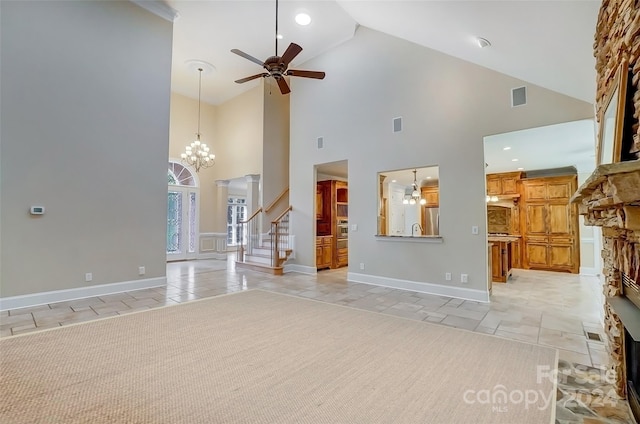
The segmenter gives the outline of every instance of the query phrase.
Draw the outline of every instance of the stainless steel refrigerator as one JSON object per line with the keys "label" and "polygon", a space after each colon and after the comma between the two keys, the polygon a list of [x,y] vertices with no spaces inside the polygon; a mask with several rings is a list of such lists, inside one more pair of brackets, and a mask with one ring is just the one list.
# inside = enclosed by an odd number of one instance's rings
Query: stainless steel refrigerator
{"label": "stainless steel refrigerator", "polygon": [[424,207],[423,210],[424,235],[431,236],[439,235],[439,208],[435,207]]}

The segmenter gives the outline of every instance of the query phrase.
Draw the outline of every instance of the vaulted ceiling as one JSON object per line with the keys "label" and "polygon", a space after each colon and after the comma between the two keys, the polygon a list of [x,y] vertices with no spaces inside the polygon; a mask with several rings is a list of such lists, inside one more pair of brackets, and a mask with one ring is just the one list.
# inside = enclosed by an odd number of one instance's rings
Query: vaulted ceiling
{"label": "vaulted ceiling", "polygon": [[[590,103],[594,103],[596,81],[593,42],[600,2],[596,0],[567,1],[557,0],[490,1],[364,0],[279,0],[278,31],[283,37],[278,42],[277,54],[281,55],[291,41],[301,45],[304,51],[291,63],[290,68],[305,69],[304,62],[352,38],[360,25],[415,43]],[[262,72],[259,65],[232,53],[230,49],[239,49],[261,60],[276,54],[275,36],[276,0],[217,0],[211,1],[159,0],[179,14],[174,24],[172,91],[194,98],[198,96],[198,74],[190,60],[201,60],[214,65],[215,71],[202,77],[202,100],[212,104],[220,104],[258,85],[260,78],[244,84],[235,84],[234,80]],[[548,160],[548,149],[567,142],[554,136],[562,137],[563,131],[552,132],[545,130],[527,133],[528,139],[544,133],[534,141],[538,150],[520,154],[520,163],[511,163],[511,157],[501,150],[505,146],[517,146],[523,138],[522,133],[516,132],[493,139],[495,153],[486,153],[491,168],[486,172],[499,172],[510,168],[541,169]],[[594,162],[593,138],[586,134],[566,148],[572,151],[555,156],[566,158],[567,165],[583,163],[582,169]],[[301,26],[293,21],[298,12],[305,12],[311,16],[311,25]],[[477,45],[477,36],[487,39],[492,46],[481,48]],[[588,127],[587,123],[580,126],[583,130]]]}
{"label": "vaulted ceiling", "polygon": [[[279,5],[279,31],[283,37],[279,42],[278,55],[282,53],[291,41],[303,46],[303,51],[290,65],[294,68],[303,65],[305,61],[351,38],[359,24],[448,54],[573,97],[592,103],[595,98],[595,76],[593,52],[594,33],[600,2],[591,0],[579,1],[467,1],[324,0],[314,1],[280,0]],[[234,80],[261,72],[260,66],[229,52],[235,47],[261,60],[275,54],[275,0],[239,1],[206,1],[168,0],[167,4],[179,14],[174,24],[173,74],[172,85],[175,92],[197,98],[197,72],[185,63],[190,60],[203,60],[215,66],[216,72],[203,76],[202,96],[205,102],[219,104],[257,85],[259,80],[239,85]],[[293,21],[298,12],[308,12],[312,20],[309,26],[300,26]],[[478,48],[475,37],[482,37],[490,41],[491,47]]]}

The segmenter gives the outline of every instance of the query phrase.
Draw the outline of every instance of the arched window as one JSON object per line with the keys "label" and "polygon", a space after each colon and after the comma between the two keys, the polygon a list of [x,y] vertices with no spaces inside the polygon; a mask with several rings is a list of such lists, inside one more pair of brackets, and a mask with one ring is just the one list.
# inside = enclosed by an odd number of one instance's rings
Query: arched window
{"label": "arched window", "polygon": [[168,174],[168,184],[171,185],[190,186],[194,187],[197,186],[194,175],[188,168],[177,162],[169,161]]}

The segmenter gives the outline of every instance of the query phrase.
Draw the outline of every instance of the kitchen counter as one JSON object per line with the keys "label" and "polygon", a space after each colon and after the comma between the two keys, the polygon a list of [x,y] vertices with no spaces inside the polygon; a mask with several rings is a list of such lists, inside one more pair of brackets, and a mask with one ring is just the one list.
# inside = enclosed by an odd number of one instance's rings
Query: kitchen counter
{"label": "kitchen counter", "polygon": [[488,235],[488,241],[491,242],[512,242],[517,241],[522,237],[519,235],[504,235],[506,236],[499,235],[501,236],[495,235]]}

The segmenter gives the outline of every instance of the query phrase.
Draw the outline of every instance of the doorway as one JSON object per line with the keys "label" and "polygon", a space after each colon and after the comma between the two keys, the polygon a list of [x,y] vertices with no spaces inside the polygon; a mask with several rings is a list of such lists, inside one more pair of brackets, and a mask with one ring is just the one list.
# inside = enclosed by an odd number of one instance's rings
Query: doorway
{"label": "doorway", "polygon": [[348,265],[348,253],[349,249],[348,240],[349,230],[348,211],[349,207],[348,184],[348,164],[347,160],[316,165],[316,192],[315,201],[316,221],[316,266],[317,270],[341,268]]}
{"label": "doorway", "polygon": [[167,232],[166,247],[167,261],[194,259],[197,257],[198,221],[199,199],[199,192],[196,175],[189,169],[176,161],[169,160],[168,172],[167,217]]}

